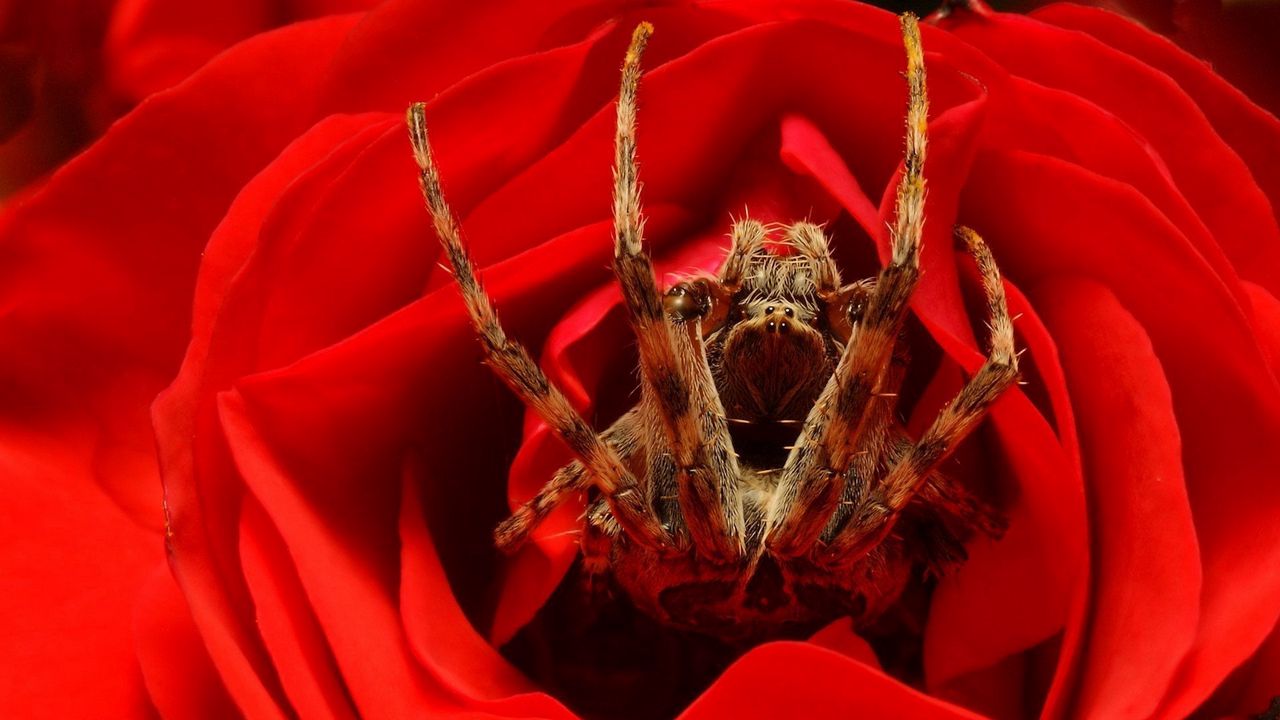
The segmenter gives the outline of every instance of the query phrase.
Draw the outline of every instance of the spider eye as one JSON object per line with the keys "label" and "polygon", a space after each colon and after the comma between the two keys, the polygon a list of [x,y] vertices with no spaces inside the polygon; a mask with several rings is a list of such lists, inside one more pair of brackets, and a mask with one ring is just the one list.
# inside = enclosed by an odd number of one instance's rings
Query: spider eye
{"label": "spider eye", "polygon": [[859,323],[862,319],[867,306],[866,295],[860,294],[850,301],[848,305],[847,314],[850,324],[853,325]]}
{"label": "spider eye", "polygon": [[710,311],[710,298],[705,288],[689,283],[680,283],[671,288],[665,295],[663,303],[665,312],[670,316],[681,321],[685,321],[704,316]]}

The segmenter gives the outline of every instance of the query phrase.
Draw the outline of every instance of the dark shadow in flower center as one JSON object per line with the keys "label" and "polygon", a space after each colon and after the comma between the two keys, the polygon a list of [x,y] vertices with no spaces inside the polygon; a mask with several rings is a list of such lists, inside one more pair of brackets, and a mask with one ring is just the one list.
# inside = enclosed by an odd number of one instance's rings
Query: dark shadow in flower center
{"label": "dark shadow in flower center", "polygon": [[[584,718],[632,720],[675,717],[706,690],[749,647],[733,646],[709,636],[668,627],[637,611],[621,589],[612,583],[589,590],[579,567],[575,566],[534,620],[501,649],[504,655],[546,691]],[[909,587],[892,611],[858,633],[870,643],[884,671],[905,682],[919,686],[922,679],[922,633],[934,582],[922,579]],[[776,640],[807,640],[817,628],[797,626]]]}

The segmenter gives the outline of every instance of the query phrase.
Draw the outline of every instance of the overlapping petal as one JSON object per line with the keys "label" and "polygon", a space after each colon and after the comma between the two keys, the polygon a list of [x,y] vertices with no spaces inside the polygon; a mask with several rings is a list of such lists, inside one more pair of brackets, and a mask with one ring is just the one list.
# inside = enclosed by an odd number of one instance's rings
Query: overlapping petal
{"label": "overlapping petal", "polygon": [[[300,24],[235,47],[175,89],[152,98],[0,225],[2,374],[8,381],[1,458],[10,478],[5,569],[27,584],[7,604],[8,632],[35,672],[1,694],[16,709],[53,696],[68,668],[127,667],[48,707],[81,715],[90,692],[125,716],[241,713],[251,717],[573,717],[583,698],[550,693],[500,647],[535,619],[573,561],[577,504],[564,507],[515,558],[501,558],[489,542],[491,526],[547,479],[568,454],[488,373],[422,211],[400,118],[406,103],[425,98],[444,181],[508,332],[528,344],[575,405],[602,428],[634,401],[633,350],[609,273],[609,168],[617,58],[641,16],[659,25],[642,94],[640,141],[650,245],[666,277],[715,268],[731,215],[826,221],[848,275],[872,274],[885,253],[902,127],[901,49],[893,16],[863,5],[809,0],[624,8],[590,1],[554,9],[530,1],[469,7],[396,0],[365,14]],[[807,643],[772,643],[745,653],[688,708],[685,717],[843,712],[896,717],[1183,717],[1208,699],[1214,712],[1258,712],[1274,674],[1280,538],[1274,469],[1280,466],[1280,241],[1275,120],[1168,44],[1099,12],[1056,6],[1029,18],[963,11],[926,32],[933,110],[923,284],[913,303],[924,378],[912,392],[910,427],[924,425],[981,361],[986,335],[971,263],[949,238],[956,221],[985,235],[1007,279],[1027,384],[1006,396],[950,470],[1006,512],[1008,535],[969,543],[969,561],[937,583],[923,621],[918,673],[902,673],[838,623]],[[85,648],[40,642],[64,630],[81,634]],[[47,622],[21,625],[41,605]]]}

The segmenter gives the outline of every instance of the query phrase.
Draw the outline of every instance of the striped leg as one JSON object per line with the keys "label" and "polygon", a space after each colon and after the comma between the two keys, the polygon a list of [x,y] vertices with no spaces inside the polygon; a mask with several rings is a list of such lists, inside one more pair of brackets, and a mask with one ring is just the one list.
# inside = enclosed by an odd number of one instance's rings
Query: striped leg
{"label": "striped leg", "polygon": [[897,449],[909,441],[895,415],[897,404],[897,392],[904,380],[909,362],[908,353],[902,343],[897,343],[884,383],[885,391],[869,403],[867,426],[847,471],[839,502],[820,535],[822,541],[827,542],[835,535],[863,500],[871,479],[884,476],[896,455],[906,451]]}
{"label": "striped leg", "polygon": [[1012,323],[1008,313],[1001,277],[988,248],[978,235],[968,228],[958,227],[955,234],[966,243],[981,273],[991,331],[991,347],[987,360],[951,403],[944,408],[918,441],[896,463],[867,500],[858,507],[849,521],[828,546],[823,558],[834,564],[843,564],[855,560],[887,535],[901,512],[937,468],[974,429],[993,403],[1017,380],[1018,372]]}
{"label": "striped leg", "polygon": [[[573,494],[587,489],[590,485],[590,477],[581,461],[575,460],[557,471],[551,480],[542,487],[535,496],[516,509],[511,516],[497,527],[494,534],[496,546],[503,552],[512,553],[519,549],[550,513]],[[639,449],[639,413],[633,409],[613,424],[601,437],[608,446],[613,447],[624,462],[629,462]]]}
{"label": "striped leg", "polygon": [[514,392],[543,418],[578,457],[592,482],[606,498],[619,522],[633,541],[656,549],[669,545],[670,540],[644,499],[644,493],[615,450],[603,441],[572,407],[562,393],[545,376],[523,347],[506,336],[476,274],[472,261],[462,243],[459,226],[444,198],[427,135],[424,104],[416,103],[406,113],[409,132],[420,174],[420,185],[437,233],[451,264],[465,304],[491,367]]}
{"label": "striped leg", "polygon": [[885,375],[907,311],[908,302],[919,278],[919,253],[924,214],[925,182],[922,173],[927,141],[927,100],[925,74],[918,24],[914,15],[904,14],[901,21],[907,57],[908,104],[904,172],[897,191],[890,263],[879,273],[863,314],[827,386],[822,391],[782,472],[767,538],[769,549],[782,557],[799,557],[812,549],[842,495],[848,469],[867,425],[869,403],[884,390]]}
{"label": "striped leg", "polygon": [[[727,423],[705,355],[701,331],[702,315],[696,311],[686,318],[666,311],[648,255],[643,251],[643,227],[636,162],[636,97],[640,72],[640,59],[652,29],[646,22],[636,29],[623,66],[617,113],[614,206],[614,266],[638,341],[643,405],[660,423],[675,467],[678,501],[690,538],[699,554],[713,560],[728,561],[742,554],[742,518],[736,483],[737,469],[727,430]],[[685,305],[681,295],[672,304]]]}

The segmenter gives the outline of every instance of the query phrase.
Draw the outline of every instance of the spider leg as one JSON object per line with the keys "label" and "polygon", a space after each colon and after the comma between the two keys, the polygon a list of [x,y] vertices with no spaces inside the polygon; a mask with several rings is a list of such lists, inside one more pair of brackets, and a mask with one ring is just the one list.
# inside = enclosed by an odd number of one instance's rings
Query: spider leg
{"label": "spider leg", "polygon": [[975,495],[954,479],[943,474],[934,472],[919,491],[922,498],[926,503],[940,508],[943,512],[988,536],[998,539],[1007,530],[1008,521],[998,510]]}
{"label": "spider leg", "polygon": [[459,225],[445,200],[427,136],[424,104],[416,102],[407,112],[407,123],[416,161],[420,170],[420,186],[439,238],[452,267],[465,304],[491,367],[514,392],[543,418],[589,470],[590,480],[604,495],[619,522],[633,541],[649,547],[660,548],[669,545],[669,537],[646,502],[641,488],[616,451],[602,440],[569,403],[561,391],[551,383],[521,345],[507,337],[477,276],[473,263],[462,242]]}
{"label": "spider leg", "polygon": [[597,607],[611,596],[609,577],[611,571],[613,548],[620,529],[616,520],[612,517],[606,504],[597,499],[587,507],[579,542],[581,570],[581,581],[591,603]]}
{"label": "spider leg", "polygon": [[887,473],[889,464],[911,444],[895,415],[897,394],[905,377],[909,359],[904,343],[897,343],[883,383],[883,391],[871,400],[866,411],[868,415],[866,429],[847,470],[840,500],[820,536],[822,541],[829,542],[863,500],[871,480]]}
{"label": "spider leg", "polygon": [[810,262],[811,276],[816,287],[816,293],[826,306],[826,319],[831,332],[841,343],[848,344],[852,337],[855,320],[864,314],[867,302],[875,287],[875,279],[865,279],[842,286],[839,270],[832,255],[827,238],[821,227],[809,222],[797,222],[787,229],[787,241],[798,253]]}
{"label": "spider leg", "polygon": [[808,260],[812,269],[812,275],[819,297],[829,298],[840,290],[841,286],[840,274],[833,257],[826,237],[821,227],[812,223],[803,221],[794,223],[786,231],[786,242],[796,249],[797,253]]}
{"label": "spider leg", "polygon": [[[852,479],[847,482],[840,502],[821,536],[823,543],[830,543],[853,514],[864,502],[869,479],[884,477],[897,462],[911,451],[915,444],[892,414],[892,405],[885,400],[872,407],[875,413],[861,447],[848,472]],[[921,484],[918,493],[922,506],[930,509],[935,517],[950,531],[958,543],[975,530],[991,537],[1000,537],[1007,527],[1007,521],[1000,513],[975,495],[952,477],[935,471]],[[949,560],[964,556],[951,552],[930,560],[940,568]],[[894,387],[900,386],[902,374],[897,365],[898,360],[895,353],[895,368],[890,372],[897,375]],[[938,546],[949,549],[951,544],[943,542]]]}
{"label": "spider leg", "polygon": [[[904,343],[899,343],[895,350],[890,368],[885,378],[884,389],[872,403],[867,430],[849,472],[860,478],[882,478],[898,460],[909,452],[914,442],[907,434],[894,414],[898,392],[903,382],[909,359]],[[934,472],[918,491],[926,504],[938,508],[941,514],[992,536],[1003,533],[1005,522],[999,513],[971,494],[965,487],[946,475]],[[839,507],[822,534],[823,542],[829,542],[859,503],[869,483],[856,480],[847,484]]]}
{"label": "spider leg", "polygon": [[[591,484],[589,474],[581,461],[575,460],[557,470],[552,478],[529,500],[516,509],[508,519],[499,524],[494,533],[495,545],[503,552],[512,553],[519,549],[548,515],[573,494],[587,489]],[[621,417],[601,435],[602,440],[616,451],[624,463],[629,462],[639,449],[639,413],[633,409]]]}
{"label": "spider leg", "polygon": [[[871,480],[885,476],[894,464],[915,445],[895,415],[897,394],[903,382],[909,359],[904,343],[899,343],[895,350],[884,384],[884,390],[870,405],[867,429],[848,471],[848,477],[840,502],[821,535],[823,543],[830,542],[864,499]],[[1004,531],[1004,520],[998,513],[970,493],[965,487],[946,475],[934,472],[919,489],[922,500],[953,525],[962,525],[996,537]]]}
{"label": "spider leg", "polygon": [[[653,27],[644,22],[635,30],[623,67],[617,111],[615,146],[614,230],[615,238],[613,267],[620,284],[639,349],[643,409],[661,427],[675,470],[679,508],[697,553],[716,561],[728,561],[742,554],[743,518],[736,482],[737,469],[724,414],[706,358],[701,325],[705,309],[710,308],[712,283],[678,285],[665,299],[658,289],[652,265],[643,248],[643,222],[636,162],[636,96],[640,73],[640,59]],[[695,298],[687,295],[690,288],[697,290]]]}
{"label": "spider leg", "polygon": [[735,222],[730,233],[731,247],[720,269],[718,278],[701,277],[679,282],[668,290],[663,300],[664,310],[673,326],[687,328],[692,321],[698,321],[702,337],[706,338],[724,326],[736,295],[748,278],[767,237],[767,230],[758,220],[744,219]]}
{"label": "spider leg", "polygon": [[[886,378],[884,391],[872,406],[872,417],[863,443],[851,469],[862,478],[883,478],[894,464],[911,450],[914,443],[894,414],[897,394],[903,382],[909,359],[904,343],[899,343]],[[1001,515],[954,479],[939,472],[932,472],[917,492],[925,505],[937,509],[937,515],[948,518],[949,523],[962,525],[994,537],[1002,535],[1007,523]],[[869,483],[855,481],[847,484],[841,505],[821,536],[825,542],[830,542],[862,499],[858,492],[868,487]]]}
{"label": "spider leg", "polygon": [[884,393],[884,380],[919,274],[919,253],[924,214],[925,183],[922,172],[927,142],[927,99],[924,63],[916,17],[908,13],[900,16],[907,58],[908,103],[904,171],[897,189],[890,263],[880,272],[866,300],[865,310],[844,350],[831,379],[820,394],[785,465],[776,495],[766,541],[771,552],[784,557],[798,557],[812,550],[843,492],[847,473],[868,424],[868,408],[877,395]]}
{"label": "spider leg", "polygon": [[986,297],[991,331],[991,349],[985,362],[950,404],[943,409],[922,436],[893,466],[872,495],[865,500],[828,546],[823,556],[829,561],[840,565],[854,560],[888,534],[901,511],[917,493],[921,486],[964,438],[969,435],[991,406],[1017,380],[1018,372],[1012,325],[999,272],[987,246],[975,232],[965,227],[956,227],[956,235],[965,242],[979,269]]}
{"label": "spider leg", "polygon": [[[680,282],[668,290],[663,300],[664,308],[676,334],[697,327],[701,338],[675,339],[678,344],[688,343],[683,355],[698,366],[693,368],[694,386],[700,386],[706,404],[713,408],[723,408],[711,375],[704,340],[726,324],[735,296],[747,279],[768,235],[766,228],[758,220],[744,219],[734,223],[730,234],[731,246],[716,278],[704,277]],[[690,502],[680,496],[675,458],[669,453],[659,453],[648,466],[649,490],[660,519],[683,527],[686,513],[681,506]],[[745,515],[740,522],[741,504],[735,492],[737,484],[733,477],[736,461],[729,460],[734,450],[726,431],[713,426],[707,429],[714,456],[726,459],[719,466],[721,487],[730,491],[721,495],[724,513],[735,529],[745,527]],[[650,404],[650,415],[660,413]],[[746,537],[744,528],[739,537]]]}
{"label": "spider leg", "polygon": [[747,279],[757,255],[762,251],[768,234],[764,225],[757,220],[746,218],[734,222],[730,233],[731,247],[719,271],[719,279],[727,294],[731,296],[739,290]]}

